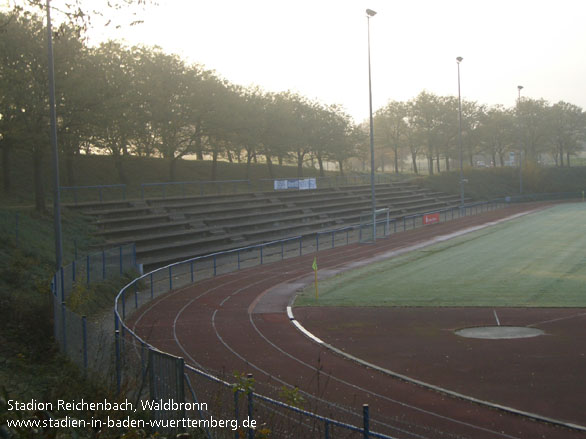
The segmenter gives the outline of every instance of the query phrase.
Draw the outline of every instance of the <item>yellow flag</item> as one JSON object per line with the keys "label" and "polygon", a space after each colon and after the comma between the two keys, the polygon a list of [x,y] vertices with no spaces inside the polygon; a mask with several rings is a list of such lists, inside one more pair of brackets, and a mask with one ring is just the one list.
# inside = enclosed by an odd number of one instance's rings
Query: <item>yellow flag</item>
{"label": "yellow flag", "polygon": [[313,271],[314,269],[315,275],[315,290],[316,300],[317,300],[319,296],[318,289],[318,273],[317,260],[315,255],[314,260],[312,266]]}

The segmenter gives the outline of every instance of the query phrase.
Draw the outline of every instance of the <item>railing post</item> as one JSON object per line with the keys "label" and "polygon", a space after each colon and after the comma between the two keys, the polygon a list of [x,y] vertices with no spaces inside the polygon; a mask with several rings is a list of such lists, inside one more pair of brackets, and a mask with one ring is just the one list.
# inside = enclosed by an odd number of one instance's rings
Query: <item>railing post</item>
{"label": "railing post", "polygon": [[364,439],[368,439],[369,437],[369,408],[368,404],[364,404],[363,407],[363,437]]}
{"label": "railing post", "polygon": [[191,283],[194,283],[194,260],[190,261],[190,269]]}
{"label": "railing post", "polygon": [[213,275],[216,276],[217,272],[217,263],[216,256],[214,253],[213,258]]}
{"label": "railing post", "polygon": [[62,332],[63,346],[64,354],[67,355],[67,342],[66,321],[66,310],[65,301],[62,301],[61,304],[62,324]]}
{"label": "railing post", "polygon": [[299,256],[302,256],[302,237],[298,238],[300,239],[299,246]]}
{"label": "railing post", "polygon": [[[239,395],[239,390],[235,389],[234,394],[234,418],[238,423],[239,421],[239,409],[238,405]],[[234,433],[234,439],[239,439],[240,436],[237,428]]]}
{"label": "railing post", "polygon": [[330,424],[328,420],[326,418],[324,428],[324,439],[329,439],[330,435],[329,434],[329,428]]}
{"label": "railing post", "polygon": [[319,233],[316,233],[316,251],[319,251]]}
{"label": "railing post", "polygon": [[154,289],[153,278],[153,274],[151,271],[150,276],[150,287],[151,299],[155,298],[154,297]]}
{"label": "railing post", "polygon": [[172,266],[173,265],[169,266],[169,290],[171,290],[173,289],[172,280]]}
{"label": "railing post", "polygon": [[240,250],[238,250],[237,253],[237,265],[239,271],[240,269],[241,264],[240,259]]}
{"label": "railing post", "polygon": [[116,369],[116,377],[117,391],[117,395],[120,395],[121,387],[121,370],[120,347],[120,332],[118,328],[119,325],[117,317],[116,319],[115,340]]}
{"label": "railing post", "polygon": [[138,286],[136,280],[134,283],[135,289],[134,293],[135,299],[135,309],[139,308],[138,307]]}
{"label": "railing post", "polygon": [[126,290],[123,290],[121,295],[122,301],[122,318],[125,319],[125,294]]}
{"label": "railing post", "polygon": [[[250,422],[253,418],[253,391],[251,387],[249,385],[248,390],[248,421]],[[251,427],[248,430],[248,439],[254,439],[254,431]],[[252,375],[250,372],[247,376],[247,377],[249,384],[252,382]]]}
{"label": "railing post", "polygon": [[262,266],[263,262],[263,251],[264,245],[261,245],[260,248],[260,263]]}

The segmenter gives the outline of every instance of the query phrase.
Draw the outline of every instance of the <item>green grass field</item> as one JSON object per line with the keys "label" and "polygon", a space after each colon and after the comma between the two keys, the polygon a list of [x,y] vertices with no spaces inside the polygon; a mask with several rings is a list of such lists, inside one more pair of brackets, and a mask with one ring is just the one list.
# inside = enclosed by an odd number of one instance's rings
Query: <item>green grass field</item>
{"label": "green grass field", "polygon": [[586,307],[586,202],[555,207],[397,257],[344,273],[321,282],[319,301],[315,300],[314,285],[309,286],[297,299],[295,306],[472,306],[509,307]]}

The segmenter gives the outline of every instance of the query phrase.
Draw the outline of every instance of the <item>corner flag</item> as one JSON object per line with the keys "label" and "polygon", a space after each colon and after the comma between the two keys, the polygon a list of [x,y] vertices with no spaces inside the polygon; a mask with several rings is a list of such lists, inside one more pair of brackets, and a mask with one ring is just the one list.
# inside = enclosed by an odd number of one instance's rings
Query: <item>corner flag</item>
{"label": "corner flag", "polygon": [[316,256],[314,256],[314,260],[312,266],[313,271],[314,269],[315,275],[315,285],[316,297],[316,301],[318,298],[318,272],[317,261]]}

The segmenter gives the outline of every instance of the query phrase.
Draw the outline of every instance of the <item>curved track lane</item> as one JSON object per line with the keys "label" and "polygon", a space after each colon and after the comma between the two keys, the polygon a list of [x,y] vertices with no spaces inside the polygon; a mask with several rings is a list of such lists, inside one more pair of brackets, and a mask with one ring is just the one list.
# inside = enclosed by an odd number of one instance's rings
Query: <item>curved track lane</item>
{"label": "curved track lane", "polygon": [[[371,409],[371,429],[400,438],[579,438],[584,434],[495,410],[441,394],[388,376],[341,357],[311,341],[291,324],[285,309],[291,294],[304,278],[312,275],[311,265],[314,254],[265,265],[201,281],[191,286],[171,292],[155,300],[134,315],[132,324],[139,335],[161,350],[184,357],[187,363],[214,373],[237,371],[252,373],[263,392],[275,394],[282,385],[298,386],[312,408],[327,415],[359,426],[362,418],[362,404],[368,403]],[[318,252],[320,273],[381,253],[408,247],[430,240],[434,237],[499,219],[518,213],[530,206],[519,206],[394,235],[373,245],[352,245]],[[286,294],[264,294],[278,284]]]}

